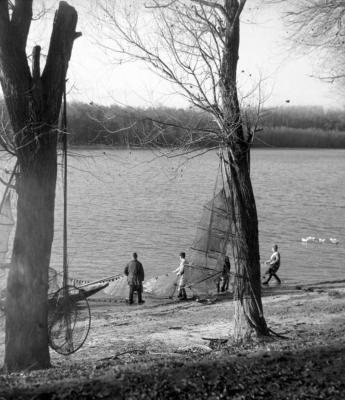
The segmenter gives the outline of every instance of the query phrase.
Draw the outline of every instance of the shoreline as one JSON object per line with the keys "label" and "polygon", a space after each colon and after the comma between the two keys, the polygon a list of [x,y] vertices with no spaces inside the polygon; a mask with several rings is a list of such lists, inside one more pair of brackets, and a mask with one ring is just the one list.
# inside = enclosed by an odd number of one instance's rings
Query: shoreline
{"label": "shoreline", "polygon": [[[53,392],[56,399],[65,398],[67,391],[95,393],[92,382],[103,382],[101,390],[107,392],[112,399],[111,394],[116,389],[119,393],[140,394],[140,387],[130,387],[130,377],[134,374],[145,382],[159,382],[162,372],[173,380],[181,367],[186,369],[186,374],[192,382],[194,378],[192,373],[198,365],[211,373],[210,365],[217,363],[217,368],[234,368],[240,364],[251,369],[253,362],[260,369],[270,369],[269,361],[277,359],[282,366],[293,365],[291,372],[297,366],[304,369],[306,364],[301,362],[299,354],[304,354],[309,361],[314,359],[320,353],[325,369],[332,363],[331,354],[340,354],[344,361],[341,366],[345,372],[345,357],[341,349],[345,347],[345,287],[342,283],[310,286],[302,290],[264,288],[262,298],[265,317],[269,327],[280,335],[286,336],[287,340],[279,340],[272,338],[253,342],[241,347],[232,343],[231,339],[223,345],[202,338],[226,338],[233,329],[233,309],[231,300],[228,295],[215,302],[201,303],[194,301],[181,302],[171,301],[161,302],[149,301],[143,306],[135,305],[130,307],[123,303],[112,304],[105,302],[90,301],[92,320],[91,330],[85,344],[79,351],[67,358],[51,351],[52,368],[46,371],[35,371],[22,374],[0,375],[0,394],[6,398],[23,398],[49,392]],[[341,393],[345,394],[345,373],[344,380],[338,382]],[[246,393],[255,389],[244,386],[238,393]],[[163,396],[164,388],[160,388],[160,398],[174,398]],[[153,375],[148,374],[148,368],[154,371]],[[274,398],[281,398],[278,390]],[[3,357],[3,346],[1,346],[0,357]],[[177,388],[182,382],[176,382]],[[121,384],[119,388],[119,373]]]}
{"label": "shoreline", "polygon": [[[70,150],[76,150],[74,149],[83,150],[124,150],[132,151],[147,150],[149,151],[157,148],[151,146],[131,145],[130,146],[124,145],[118,145],[96,144],[69,144]],[[345,147],[312,147],[305,145],[307,146],[300,146],[296,147],[290,146],[273,146],[269,147],[265,146],[253,146],[252,150],[258,151],[265,150],[270,150],[274,151],[281,150],[286,150],[303,151],[308,150],[312,151],[319,150],[325,150],[344,151]],[[162,146],[159,150],[167,150],[171,151],[175,150],[178,151],[179,149],[175,146]],[[202,150],[210,148],[208,147],[200,146],[195,148],[195,150]],[[215,148],[214,151],[218,151]]]}

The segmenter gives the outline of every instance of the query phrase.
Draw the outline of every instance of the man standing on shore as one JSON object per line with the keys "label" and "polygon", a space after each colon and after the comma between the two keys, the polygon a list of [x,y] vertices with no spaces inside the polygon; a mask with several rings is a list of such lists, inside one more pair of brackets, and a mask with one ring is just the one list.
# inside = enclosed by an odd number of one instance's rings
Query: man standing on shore
{"label": "man standing on shore", "polygon": [[223,283],[222,285],[221,292],[223,292],[227,291],[229,287],[230,275],[231,266],[229,257],[227,256],[225,256],[224,264],[223,266],[222,279]]}
{"label": "man standing on shore", "polygon": [[125,268],[124,272],[127,277],[127,281],[129,286],[129,305],[133,304],[133,299],[134,291],[136,291],[138,295],[138,304],[143,304],[142,295],[143,288],[142,283],[144,280],[144,272],[143,265],[139,262],[137,258],[138,258],[137,253],[133,253],[133,260],[129,262]]}

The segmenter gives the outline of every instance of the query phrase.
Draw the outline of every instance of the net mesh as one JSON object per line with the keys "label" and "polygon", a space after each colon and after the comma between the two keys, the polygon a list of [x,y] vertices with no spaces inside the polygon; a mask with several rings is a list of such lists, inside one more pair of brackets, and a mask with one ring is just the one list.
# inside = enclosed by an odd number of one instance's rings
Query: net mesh
{"label": "net mesh", "polygon": [[127,297],[128,297],[129,288],[128,287],[127,278],[128,277],[124,276],[118,278],[111,282],[109,284],[102,292],[107,296],[109,296],[113,298],[123,299]]}
{"label": "net mesh", "polygon": [[5,297],[6,293],[7,281],[9,269],[10,264],[4,264],[8,250],[9,246],[9,240],[11,232],[15,223],[15,221],[12,213],[10,193],[8,193],[3,203],[0,215],[0,298]]}
{"label": "net mesh", "polygon": [[48,272],[48,294],[49,296],[55,293],[61,286],[59,283],[58,274],[56,270],[54,269],[49,267]]}
{"label": "net mesh", "polygon": [[188,256],[188,265],[185,271],[185,280],[186,284],[196,295],[208,295],[217,292],[217,284],[223,271],[224,259],[227,248],[230,231],[230,215],[228,201],[224,188],[217,193],[213,199],[204,205],[202,215],[196,233],[195,237]]}
{"label": "net mesh", "polygon": [[4,201],[2,209],[0,215],[0,263],[3,263],[7,254],[10,234],[15,222],[14,219],[11,208],[10,194],[8,193]]}
{"label": "net mesh", "polygon": [[178,281],[178,277],[175,272],[171,272],[166,274],[154,277],[144,283],[144,291],[149,294],[157,297],[168,298],[172,298],[176,293],[177,285]]}

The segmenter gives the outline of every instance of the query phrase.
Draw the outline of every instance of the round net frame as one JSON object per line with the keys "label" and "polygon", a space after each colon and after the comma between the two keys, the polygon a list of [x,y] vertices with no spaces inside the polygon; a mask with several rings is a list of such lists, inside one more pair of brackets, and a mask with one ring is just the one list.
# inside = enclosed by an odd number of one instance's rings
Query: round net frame
{"label": "round net frame", "polygon": [[54,295],[49,299],[48,322],[48,330],[49,344],[51,348],[60,354],[65,355],[69,355],[80,349],[84,343],[89,333],[91,322],[91,316],[89,304],[84,292],[74,286],[65,286],[54,293]]}

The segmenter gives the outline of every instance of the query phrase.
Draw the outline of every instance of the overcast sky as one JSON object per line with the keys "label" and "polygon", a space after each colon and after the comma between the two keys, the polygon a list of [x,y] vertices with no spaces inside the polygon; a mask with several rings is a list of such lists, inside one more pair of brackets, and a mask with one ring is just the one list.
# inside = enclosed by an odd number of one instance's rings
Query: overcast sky
{"label": "overcast sky", "polygon": [[[290,100],[290,105],[322,105],[328,107],[343,107],[338,88],[312,77],[319,72],[315,68],[316,60],[315,56],[308,55],[302,56],[299,51],[294,51],[290,42],[286,41],[288,34],[282,22],[281,9],[270,7],[249,9],[256,1],[248,0],[242,19],[239,70],[239,78],[246,81],[256,79],[259,74],[264,78],[264,91],[267,98],[266,106],[277,106],[286,105],[285,100]],[[69,95],[69,99],[87,102],[92,102],[104,104],[116,103],[127,105],[143,107],[161,105],[177,107],[188,106],[181,98],[174,94],[174,88],[160,79],[143,65],[133,64],[127,64],[120,66],[110,61],[95,42],[91,32],[90,13],[86,12],[85,0],[69,0],[71,4],[75,5],[79,13],[79,29],[84,35],[75,41],[68,75],[70,84],[74,85]],[[33,42],[39,44],[43,39],[48,40],[52,23],[37,21],[33,27]],[[102,32],[102,26],[98,25],[100,36]],[[43,45],[43,54],[47,51]],[[97,0],[92,0],[94,5]]]}

